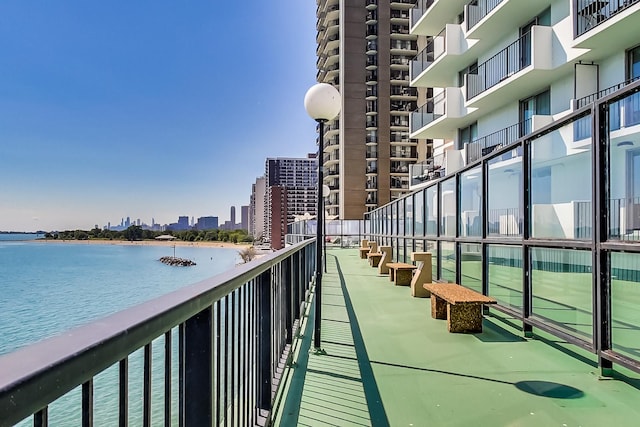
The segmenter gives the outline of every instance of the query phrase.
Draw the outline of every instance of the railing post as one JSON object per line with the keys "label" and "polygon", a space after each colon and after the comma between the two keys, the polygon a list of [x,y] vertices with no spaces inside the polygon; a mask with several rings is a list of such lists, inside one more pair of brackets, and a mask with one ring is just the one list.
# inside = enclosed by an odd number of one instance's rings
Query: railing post
{"label": "railing post", "polygon": [[286,333],[285,342],[287,344],[292,344],[293,324],[293,318],[292,313],[294,312],[296,303],[293,299],[293,295],[292,288],[293,288],[291,267],[291,257],[288,257],[281,262],[281,277],[284,295],[283,313]]}
{"label": "railing post", "polygon": [[213,329],[213,310],[211,306],[185,321],[184,340],[184,364],[182,368],[184,377],[184,423],[185,427],[211,425],[212,421],[213,387],[212,359],[213,355],[212,349]]}
{"label": "railing post", "polygon": [[258,307],[258,325],[257,336],[258,350],[257,354],[258,358],[258,375],[257,406],[261,416],[265,416],[271,409],[271,380],[272,378],[271,371],[272,338],[271,311],[271,271],[267,270],[259,276],[257,293]]}

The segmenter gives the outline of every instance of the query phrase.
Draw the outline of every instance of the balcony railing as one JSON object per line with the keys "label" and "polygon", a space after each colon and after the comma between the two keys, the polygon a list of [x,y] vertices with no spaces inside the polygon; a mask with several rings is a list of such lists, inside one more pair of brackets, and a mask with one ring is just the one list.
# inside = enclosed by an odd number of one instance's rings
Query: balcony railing
{"label": "balcony railing", "polygon": [[498,148],[507,146],[515,142],[521,137],[531,132],[532,130],[532,120],[529,119],[476,139],[469,144],[467,155],[467,163],[473,162],[481,157],[490,153],[494,150]]}
{"label": "balcony railing", "polygon": [[[282,370],[303,315],[315,260],[315,245],[311,239],[212,278],[110,316],[67,333],[24,348],[0,358],[0,425],[13,425],[28,417],[32,417],[34,426],[47,425],[48,408],[51,403],[79,386],[83,398],[77,400],[77,408],[64,408],[76,418],[70,425],[94,425],[94,378],[109,367],[119,368],[119,379],[110,392],[119,397],[115,410],[119,415],[120,425],[127,425],[131,401],[140,401],[141,421],[136,425],[171,425],[173,419],[180,419],[180,425],[262,425],[270,419],[274,394],[280,382]],[[164,387],[152,387],[152,347],[158,338],[163,342],[164,363],[162,370]],[[129,396],[129,378],[142,378],[143,396]],[[128,363],[129,357],[139,350],[144,350],[144,362],[139,366]],[[151,409],[158,402],[165,407],[160,411]],[[172,350],[177,350],[178,359],[176,364]],[[175,378],[178,382],[176,389],[171,385]],[[179,339],[173,342],[174,332]],[[178,413],[171,413],[177,405]]]}
{"label": "balcony railing", "polygon": [[530,65],[531,65],[532,53],[531,32],[528,32],[520,38],[485,62],[479,65],[476,70],[473,70],[466,74],[467,101],[505,80]]}
{"label": "balcony railing", "polygon": [[427,99],[426,103],[421,106],[415,111],[411,113],[411,133],[415,132],[443,116],[446,110],[446,92],[441,92],[441,93],[431,98]]}
{"label": "balcony railing", "polygon": [[611,18],[635,4],[640,2],[640,0],[613,0],[609,1],[593,0],[576,0],[575,4],[576,16],[576,36],[580,36],[595,27]]}
{"label": "balcony railing", "polygon": [[590,104],[601,98],[610,94],[640,79],[640,77],[636,77],[617,84],[576,100],[576,110]]}
{"label": "balcony railing", "polygon": [[466,19],[467,23],[467,31],[471,29],[486,16],[496,7],[504,0],[478,0],[477,5],[467,4],[467,15]]}
{"label": "balcony railing", "polygon": [[433,62],[445,53],[446,49],[446,28],[445,28],[427,44],[423,50],[411,61],[410,72],[411,79],[413,79],[420,75],[423,71],[430,67]]}
{"label": "balcony railing", "polygon": [[411,24],[412,28],[414,26],[431,6],[434,2],[434,0],[418,0],[415,6],[410,10]]}

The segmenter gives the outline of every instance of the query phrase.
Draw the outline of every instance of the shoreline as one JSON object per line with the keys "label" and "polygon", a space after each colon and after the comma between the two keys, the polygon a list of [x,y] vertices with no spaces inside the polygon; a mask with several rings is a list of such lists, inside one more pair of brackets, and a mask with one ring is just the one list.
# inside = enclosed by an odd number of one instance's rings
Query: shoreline
{"label": "shoreline", "polygon": [[110,245],[133,246],[150,246],[181,247],[223,248],[237,249],[239,250],[254,246],[250,243],[238,243],[214,241],[210,241],[190,242],[177,240],[173,241],[139,240],[141,241],[115,240],[97,240],[93,239],[85,240],[35,239],[31,240],[22,240],[22,242],[49,244],[62,243],[62,244],[93,245]]}

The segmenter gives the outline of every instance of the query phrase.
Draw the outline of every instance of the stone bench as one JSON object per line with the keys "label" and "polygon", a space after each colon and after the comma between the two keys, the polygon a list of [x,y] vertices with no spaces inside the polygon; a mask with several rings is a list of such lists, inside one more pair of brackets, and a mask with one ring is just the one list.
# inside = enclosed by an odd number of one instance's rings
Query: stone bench
{"label": "stone bench", "polygon": [[369,242],[366,238],[361,241],[361,245],[359,249],[360,258],[363,259],[367,259],[367,254],[368,254],[370,250],[369,246]]}
{"label": "stone bench", "polygon": [[425,289],[431,293],[431,314],[433,318],[440,319],[447,319],[448,332],[476,333],[482,332],[482,304],[494,304],[498,302],[495,299],[481,294],[470,289],[457,284],[447,283],[427,283],[423,285]]}
{"label": "stone bench", "polygon": [[382,253],[382,257],[378,265],[378,270],[379,274],[383,275],[385,274],[389,274],[389,269],[387,265],[392,262],[392,246],[380,246],[379,249],[380,253]]}
{"label": "stone bench", "polygon": [[417,268],[411,281],[411,294],[413,297],[424,298],[430,297],[430,292],[426,290],[423,286],[426,283],[432,283],[432,266],[431,253],[427,252],[413,252],[411,255],[411,260],[417,263]]}
{"label": "stone bench", "polygon": [[413,270],[417,268],[415,265],[404,263],[388,263],[387,266],[389,269],[389,279],[397,286],[410,286],[413,274]]}
{"label": "stone bench", "polygon": [[378,267],[381,260],[383,256],[383,253],[376,252],[376,253],[369,252],[366,256],[368,257],[369,263],[371,267]]}

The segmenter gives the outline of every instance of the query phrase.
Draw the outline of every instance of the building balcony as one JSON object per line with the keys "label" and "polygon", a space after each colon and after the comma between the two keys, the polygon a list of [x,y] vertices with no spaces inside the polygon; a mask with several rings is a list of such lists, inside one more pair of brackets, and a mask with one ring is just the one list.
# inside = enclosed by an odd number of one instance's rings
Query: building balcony
{"label": "building balcony", "polygon": [[437,34],[442,28],[442,22],[451,22],[451,17],[457,16],[462,11],[469,0],[418,0],[416,6],[410,11],[411,21],[410,34],[417,35],[432,36]]}
{"label": "building balcony", "polygon": [[466,39],[461,25],[447,24],[417,56],[411,61],[411,85],[418,87],[444,87],[453,83],[452,70],[462,69],[476,58],[479,51],[478,46],[478,40]]}
{"label": "building balcony", "polygon": [[464,103],[463,88],[447,87],[443,91],[431,98],[410,115],[410,137],[414,139],[451,139],[455,138],[458,128],[465,126],[476,120],[478,113],[477,109],[467,108]]}
{"label": "building balcony", "polygon": [[640,5],[640,0],[613,0],[609,1],[581,0],[574,0],[577,12],[575,24],[575,36],[573,47],[591,49],[585,59],[598,59],[607,55],[611,48],[611,41],[615,40],[616,46],[634,46],[640,39]]}
{"label": "building balcony", "polygon": [[477,39],[482,41],[483,46],[492,46],[503,36],[501,32],[495,30],[505,22],[526,22],[543,11],[554,2],[551,0],[522,1],[512,0],[478,0],[477,5],[467,4],[465,7],[465,22],[466,36],[469,38]]}
{"label": "building balcony", "polygon": [[530,32],[524,35],[486,61],[478,65],[477,69],[465,74],[466,100],[466,106],[476,108],[486,107],[495,108],[520,99],[548,84],[549,72],[554,68],[552,50],[548,46],[552,46],[553,28],[544,26],[534,26]]}

